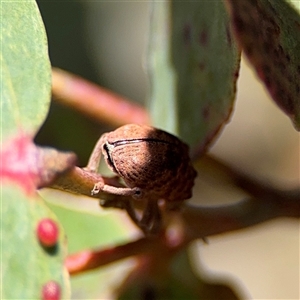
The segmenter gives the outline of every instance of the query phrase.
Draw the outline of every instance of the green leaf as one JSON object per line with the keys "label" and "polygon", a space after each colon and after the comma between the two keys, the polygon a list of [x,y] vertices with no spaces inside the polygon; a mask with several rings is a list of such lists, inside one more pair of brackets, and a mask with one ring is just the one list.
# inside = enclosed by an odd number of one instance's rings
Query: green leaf
{"label": "green leaf", "polygon": [[44,120],[48,111],[50,98],[51,76],[50,62],[49,62],[46,36],[42,20],[37,6],[35,1],[28,0],[26,1],[1,1],[1,31],[0,40],[1,88],[1,116],[2,142],[15,135],[19,131],[30,135],[34,135]]}
{"label": "green leaf", "polygon": [[228,119],[233,106],[236,87],[235,87],[239,66],[240,54],[232,37],[228,16],[222,1],[196,1],[190,2],[168,1],[153,1],[152,6],[152,17],[150,27],[150,34],[148,60],[148,66],[151,86],[150,97],[150,106],[151,114],[154,125],[176,134],[195,148],[200,154],[211,141],[221,127]]}
{"label": "green leaf", "polygon": [[296,6],[292,6],[284,1],[254,0],[227,0],[236,37],[257,74],[265,85],[273,99],[277,104],[291,119],[296,129],[300,131],[300,14],[293,8],[297,8],[300,12],[299,2],[291,1]]}
{"label": "green leaf", "polygon": [[[68,238],[68,248],[70,253],[74,253],[80,251],[88,249],[98,249],[105,248],[125,243],[132,239],[131,233],[128,224],[124,219],[127,218],[120,210],[112,209],[101,209],[98,202],[85,196],[78,196],[59,191],[48,189],[41,190],[42,197],[47,201],[51,209],[57,216],[64,228]],[[72,277],[71,276],[72,295],[74,299],[101,299],[109,294],[118,281],[123,280],[125,275],[130,269],[130,263],[127,261],[103,266],[97,270]]]}
{"label": "green leaf", "polygon": [[[111,210],[107,213],[99,208],[93,212],[75,211],[73,209],[66,209],[62,207],[51,205],[50,207],[55,213],[64,227],[68,238],[68,246],[70,254],[79,251],[89,249],[98,249],[105,248],[124,243],[128,240],[129,231],[126,232],[126,227],[120,218],[118,220],[118,214]],[[124,276],[128,271],[128,265],[118,261],[117,263],[108,265],[95,270],[71,277],[72,296],[76,299],[103,299],[104,295],[111,293],[112,286],[115,286],[116,282],[123,280]],[[86,198],[81,200],[84,204],[87,200]],[[71,201],[71,194],[69,198]]]}
{"label": "green leaf", "polygon": [[[49,203],[51,209],[57,216],[61,222],[65,230],[68,237],[68,244],[69,252],[71,253],[92,248],[97,249],[108,245],[112,245],[126,241],[126,235],[128,235],[128,231],[120,219],[118,221],[118,214],[114,214],[110,209],[110,213],[107,213],[101,210],[100,206],[98,207],[98,211],[89,212],[81,210],[77,211],[72,207],[68,208],[59,206],[55,200],[56,204]],[[72,196],[78,199],[78,196],[70,195],[69,196],[64,193],[48,191],[47,193],[43,192],[42,195],[48,202],[55,194],[58,197],[62,197],[65,195],[72,202]],[[82,201],[84,204],[87,200],[86,197],[82,196]],[[94,202],[96,200],[89,200]]]}
{"label": "green leaf", "polygon": [[45,218],[50,218],[57,222],[56,217],[45,205],[42,199],[35,194],[31,195],[26,195],[21,189],[14,185],[4,182],[1,193],[1,259],[2,289],[1,294],[4,299],[41,299],[42,288],[45,283],[55,280],[61,286],[61,294],[63,299],[69,298],[68,276],[65,271],[63,265],[66,250],[64,232],[58,223],[60,235],[57,245],[52,249],[47,249],[42,247],[39,242],[36,233],[36,229],[40,221]]}

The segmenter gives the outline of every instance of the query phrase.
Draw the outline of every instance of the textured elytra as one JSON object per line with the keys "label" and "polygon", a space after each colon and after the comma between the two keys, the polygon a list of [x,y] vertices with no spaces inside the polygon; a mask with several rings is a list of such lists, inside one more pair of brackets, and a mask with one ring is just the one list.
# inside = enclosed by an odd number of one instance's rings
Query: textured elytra
{"label": "textured elytra", "polygon": [[189,156],[188,146],[176,137],[164,131],[149,126],[133,124],[129,124],[121,127],[113,132],[106,134],[106,145],[110,145],[105,149],[105,144],[103,149],[105,158],[111,169],[124,179],[125,183],[130,187],[138,187],[145,193],[152,198],[158,199],[162,198],[169,201],[181,201],[192,197],[192,189],[196,175],[196,172],[192,166]]}

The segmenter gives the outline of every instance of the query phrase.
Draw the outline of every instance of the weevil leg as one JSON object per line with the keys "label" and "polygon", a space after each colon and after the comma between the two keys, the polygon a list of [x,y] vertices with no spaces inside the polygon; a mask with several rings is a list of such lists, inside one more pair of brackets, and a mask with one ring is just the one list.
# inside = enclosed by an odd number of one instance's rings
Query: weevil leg
{"label": "weevil leg", "polygon": [[162,223],[160,210],[159,209],[157,202],[152,200],[153,199],[148,199],[144,211],[142,218],[140,221],[140,228],[147,234],[156,234],[160,231]]}
{"label": "weevil leg", "polygon": [[143,214],[141,218],[139,217],[137,212],[131,200],[128,201],[123,202],[125,210],[126,210],[128,215],[131,219],[145,234],[146,235],[151,235],[156,234],[160,231],[161,227],[161,216],[157,203],[148,200]]}
{"label": "weevil leg", "polygon": [[92,195],[98,194],[100,191],[111,194],[121,196],[133,196],[138,197],[141,195],[141,191],[140,189],[136,187],[132,188],[126,187],[117,187],[110,185],[105,184],[103,181],[98,181],[94,186],[91,192]]}
{"label": "weevil leg", "polygon": [[140,227],[139,222],[140,224],[140,221],[138,217],[138,215],[135,208],[134,209],[134,205],[133,205],[131,200],[125,202],[125,208],[129,216],[135,224],[139,227]]}
{"label": "weevil leg", "polygon": [[149,228],[150,226],[153,214],[153,202],[151,200],[147,199],[146,201],[146,205],[144,209],[142,217],[140,221],[140,226],[145,228]]}
{"label": "weevil leg", "polygon": [[123,202],[124,206],[124,208],[126,211],[128,215],[131,219],[138,227],[142,229],[145,234],[147,234],[148,230],[142,226],[141,225],[141,219],[140,219],[136,210],[132,202],[132,200],[128,200]]}
{"label": "weevil leg", "polygon": [[106,134],[103,134],[98,140],[92,152],[87,165],[84,169],[91,172],[97,172],[100,164],[102,152],[102,147],[105,142],[106,138]]}
{"label": "weevil leg", "polygon": [[108,208],[114,208],[123,209],[121,210],[126,209],[126,200],[117,198],[118,199],[100,199],[99,203],[101,207]]}
{"label": "weevil leg", "polygon": [[158,206],[157,202],[154,202],[153,205],[153,211],[152,222],[152,226],[150,230],[151,235],[152,234],[156,234],[159,233],[162,228],[162,216]]}

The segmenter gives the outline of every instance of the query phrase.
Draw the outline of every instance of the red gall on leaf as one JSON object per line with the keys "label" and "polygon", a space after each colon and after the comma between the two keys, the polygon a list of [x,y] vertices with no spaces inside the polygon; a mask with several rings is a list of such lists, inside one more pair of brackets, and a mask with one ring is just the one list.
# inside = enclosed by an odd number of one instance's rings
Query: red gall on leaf
{"label": "red gall on leaf", "polygon": [[61,298],[61,290],[60,286],[57,282],[53,281],[49,281],[43,286],[42,291],[42,300],[60,300]]}
{"label": "red gall on leaf", "polygon": [[58,240],[59,233],[59,229],[57,223],[51,219],[44,219],[39,222],[39,223],[37,227],[37,236],[41,244],[45,247],[52,247],[56,245]]}

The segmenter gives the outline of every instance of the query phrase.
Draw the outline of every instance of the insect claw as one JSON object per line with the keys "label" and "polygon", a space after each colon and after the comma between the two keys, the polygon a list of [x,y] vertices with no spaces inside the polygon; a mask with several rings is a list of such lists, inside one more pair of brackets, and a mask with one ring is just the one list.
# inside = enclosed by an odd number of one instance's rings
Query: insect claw
{"label": "insect claw", "polygon": [[96,183],[91,191],[91,194],[92,196],[97,194],[101,191],[103,187],[103,183],[101,182],[97,182],[99,183]]}

